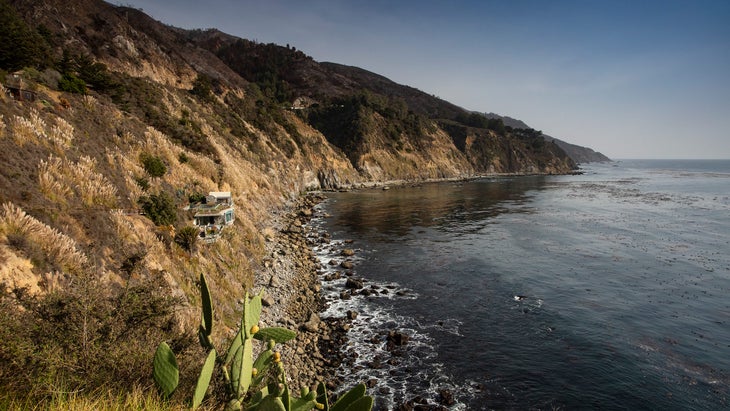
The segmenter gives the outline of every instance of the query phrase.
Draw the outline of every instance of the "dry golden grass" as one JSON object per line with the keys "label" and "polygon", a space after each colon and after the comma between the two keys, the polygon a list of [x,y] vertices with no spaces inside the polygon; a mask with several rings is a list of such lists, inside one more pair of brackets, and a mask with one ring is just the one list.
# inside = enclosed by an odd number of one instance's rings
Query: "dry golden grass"
{"label": "dry golden grass", "polygon": [[69,168],[78,189],[79,194],[84,204],[88,206],[97,205],[111,208],[116,206],[117,202],[117,188],[103,175],[95,171],[96,165],[96,160],[86,156],[82,156],[80,160],[73,166]]}
{"label": "dry golden grass", "polygon": [[[149,153],[162,159],[168,167],[168,171],[162,179],[174,187],[191,189],[194,187],[204,194],[210,191],[215,191],[219,188],[216,182],[219,173],[218,167],[212,159],[206,156],[183,149],[173,144],[165,134],[149,126],[145,134],[146,140],[129,154],[129,158],[138,158],[140,153]],[[178,161],[182,152],[188,159],[188,163],[182,164]],[[157,183],[151,180],[151,184]]]}
{"label": "dry golden grass", "polygon": [[128,393],[96,392],[90,394],[81,392],[58,393],[45,404],[23,404],[19,402],[15,404],[20,409],[59,411],[125,411],[129,410],[148,411],[174,411],[188,409],[181,404],[164,401],[153,389],[144,390],[137,388]]}
{"label": "dry golden grass", "polygon": [[149,229],[148,221],[145,217],[136,215],[125,215],[122,211],[117,210],[110,212],[110,218],[113,222],[116,235],[115,238],[116,246],[123,250],[136,248],[140,248],[146,250],[147,254],[142,263],[150,270],[172,270],[174,269],[169,252],[163,242],[158,239],[154,232]]}
{"label": "dry golden grass", "polygon": [[5,133],[6,127],[7,127],[5,122],[4,117],[1,113],[0,115],[0,138],[1,138],[5,137]]}
{"label": "dry golden grass", "polygon": [[[128,393],[100,393],[87,394],[78,392],[58,393],[52,398],[46,401],[39,402],[34,399],[0,398],[0,409],[11,411],[42,411],[126,411],[130,410],[143,411],[180,411],[189,409],[182,404],[165,401],[156,393],[152,390],[137,389]],[[204,405],[199,410],[213,410]]]}
{"label": "dry golden grass", "polygon": [[24,117],[20,116],[14,116],[11,122],[13,133],[14,142],[20,146],[30,143],[34,143],[37,141],[36,134],[36,129],[33,123],[28,119]]}
{"label": "dry golden grass", "polygon": [[48,259],[56,263],[64,272],[73,273],[79,273],[83,271],[89,262],[85,254],[78,250],[75,241],[58,230],[50,227],[29,215],[19,207],[9,202],[2,205],[0,212],[0,234],[7,239],[7,235],[17,235],[38,246],[46,253]]}
{"label": "dry golden grass", "polygon": [[167,137],[165,134],[152,127],[148,127],[147,131],[145,131],[145,140],[142,145],[141,150],[159,157],[167,164],[173,164],[177,162],[179,148],[175,147]]}
{"label": "dry golden grass", "polygon": [[96,108],[98,104],[98,100],[94,97],[90,95],[84,95],[82,98],[82,104],[84,108],[91,112],[95,111]]}
{"label": "dry golden grass", "polygon": [[[53,149],[60,154],[71,145],[74,138],[74,127],[61,117],[54,116],[54,125],[49,128],[47,123],[36,109],[31,108],[27,117],[17,116],[13,116],[11,123],[14,140],[18,145],[22,146],[29,143],[38,144],[43,144]],[[2,127],[5,128],[4,121]]]}
{"label": "dry golden grass", "polygon": [[48,134],[48,137],[50,141],[59,147],[64,148],[70,147],[72,141],[74,137],[74,127],[70,124],[60,117],[56,117],[56,124],[52,128]]}
{"label": "dry golden grass", "polygon": [[51,155],[47,161],[41,160],[39,164],[39,182],[41,190],[48,199],[59,204],[65,204],[67,199],[76,194],[86,206],[100,206],[110,208],[116,207],[117,201],[117,188],[103,175],[96,171],[96,160],[87,156],[83,156],[76,162]]}
{"label": "dry golden grass", "polygon": [[41,191],[49,200],[57,204],[66,204],[68,199],[73,195],[73,191],[67,184],[63,174],[63,165],[62,160],[58,157],[51,156],[47,161],[43,160],[39,161],[39,183]]}

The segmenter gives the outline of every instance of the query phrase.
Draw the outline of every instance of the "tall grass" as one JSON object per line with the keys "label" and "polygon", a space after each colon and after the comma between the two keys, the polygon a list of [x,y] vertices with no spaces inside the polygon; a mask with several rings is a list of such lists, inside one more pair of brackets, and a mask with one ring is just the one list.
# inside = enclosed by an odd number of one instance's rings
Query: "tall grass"
{"label": "tall grass", "polygon": [[8,395],[0,397],[0,410],[65,411],[127,411],[131,410],[142,411],[176,411],[188,409],[180,404],[172,403],[163,400],[155,390],[136,387],[131,391],[122,393],[98,390],[91,393],[77,392],[56,392],[51,398],[39,401],[31,397],[21,398],[14,398]]}
{"label": "tall grass", "polygon": [[195,379],[193,370],[200,367],[194,335],[179,329],[174,313],[182,308],[183,300],[171,296],[171,289],[160,276],[129,281],[125,287],[109,287],[104,275],[90,272],[69,282],[62,288],[43,294],[31,294],[24,289],[0,289],[0,405],[0,409],[79,410],[178,409],[179,404],[169,406],[157,400],[157,392],[153,388],[149,369],[157,341],[164,340],[179,348],[190,365],[180,361],[186,368],[182,389],[185,393],[192,389]]}
{"label": "tall grass", "polygon": [[93,112],[96,108],[98,104],[98,100],[94,97],[90,95],[84,95],[82,98],[82,103],[83,105],[88,111]]}
{"label": "tall grass", "polygon": [[41,192],[51,201],[58,204],[66,204],[68,198],[70,198],[74,193],[67,183],[63,170],[63,161],[58,157],[51,156],[46,160],[39,161],[39,183]]}
{"label": "tall grass", "polygon": [[14,139],[17,144],[22,146],[28,143],[37,144],[44,144],[60,152],[69,147],[74,139],[74,127],[61,117],[55,117],[53,126],[49,127],[46,121],[36,109],[32,108],[27,117],[19,116],[13,116],[11,123]]}
{"label": "tall grass", "polygon": [[86,156],[82,156],[77,163],[66,158],[62,159],[51,155],[47,161],[41,160],[39,164],[39,183],[41,190],[48,199],[61,204],[65,204],[67,199],[76,194],[86,206],[101,206],[111,208],[117,205],[117,188],[103,175],[96,171],[96,160]]}
{"label": "tall grass", "polygon": [[14,237],[24,242],[41,249],[49,260],[53,262],[65,272],[72,273],[81,273],[89,262],[87,256],[77,249],[75,241],[58,230],[50,227],[29,215],[19,207],[9,202],[2,205],[0,212],[0,235],[5,236],[7,242],[8,236]]}
{"label": "tall grass", "polygon": [[74,127],[70,124],[60,117],[56,117],[56,123],[51,129],[48,134],[48,139],[57,146],[62,148],[66,148],[70,146],[72,141],[74,137]]}
{"label": "tall grass", "polygon": [[[14,142],[20,146],[30,143],[34,143],[38,141],[37,137],[38,131],[39,131],[31,120],[21,116],[13,116],[11,123],[13,131]],[[44,130],[42,130],[43,134]]]}

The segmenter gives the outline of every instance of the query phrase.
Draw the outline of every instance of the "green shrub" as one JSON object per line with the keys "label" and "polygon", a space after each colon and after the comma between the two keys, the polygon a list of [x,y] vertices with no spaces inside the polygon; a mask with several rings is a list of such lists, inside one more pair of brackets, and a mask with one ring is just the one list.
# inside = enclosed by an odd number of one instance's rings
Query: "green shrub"
{"label": "green shrub", "polygon": [[170,225],[174,224],[177,218],[176,208],[173,199],[166,192],[161,192],[158,194],[152,194],[148,196],[142,196],[138,201],[145,215],[157,225]]}
{"label": "green shrub", "polygon": [[27,24],[11,5],[6,1],[0,1],[0,68],[12,72],[27,67],[45,68],[50,61],[50,48],[45,39],[36,31],[30,28]]}
{"label": "green shrub", "polygon": [[205,201],[206,197],[204,194],[195,192],[197,193],[190,194],[188,197],[189,202],[192,204],[198,203],[202,203]]}
{"label": "green shrub", "polygon": [[161,177],[165,175],[167,171],[167,168],[162,159],[156,156],[153,156],[147,153],[141,153],[139,158],[146,172],[152,177]]}
{"label": "green shrub", "polygon": [[87,90],[86,83],[75,75],[71,73],[65,73],[62,77],[58,82],[58,87],[60,91],[62,91],[79,94],[86,94]]}
{"label": "green shrub", "polygon": [[150,187],[149,179],[145,177],[141,176],[139,177],[135,177],[135,179],[134,179],[136,183],[141,189],[145,191],[149,189]]}
{"label": "green shrub", "polygon": [[184,249],[190,253],[193,253],[199,236],[199,232],[198,228],[191,226],[186,226],[177,231],[174,237],[174,242]]}
{"label": "green shrub", "polygon": [[193,84],[193,87],[190,91],[190,93],[198,97],[202,100],[210,103],[213,99],[213,80],[208,76],[204,74],[199,74]]}

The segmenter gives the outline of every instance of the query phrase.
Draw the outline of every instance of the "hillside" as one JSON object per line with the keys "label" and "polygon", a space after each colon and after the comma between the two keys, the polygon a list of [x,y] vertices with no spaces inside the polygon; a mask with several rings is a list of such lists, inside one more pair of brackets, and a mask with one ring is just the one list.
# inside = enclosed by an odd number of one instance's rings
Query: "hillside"
{"label": "hillside", "polygon": [[[572,144],[545,134],[541,134],[545,140],[553,142],[561,148],[571,159],[577,163],[604,162],[612,160],[599,152],[597,152],[590,148]],[[527,124],[520,120],[505,116],[501,116],[494,113],[484,113],[485,117],[492,119],[501,119],[505,125],[517,129],[532,129]]]}
{"label": "hillside", "polygon": [[[41,396],[54,391],[117,389],[148,385],[152,348],[163,338],[191,359],[188,369],[200,368],[201,356],[196,352],[200,272],[207,274],[215,302],[216,341],[229,339],[239,320],[242,294],[291,269],[301,279],[316,271],[302,238],[289,239],[304,217],[291,213],[306,191],[347,188],[373,182],[464,177],[494,173],[569,173],[576,165],[560,147],[527,130],[511,130],[501,121],[481,121],[454,105],[361,69],[314,61],[302,52],[288,47],[252,42],[212,30],[184,30],[161,24],[140,11],[95,0],[0,0],[0,44],[4,44],[0,61],[0,151],[4,154],[0,171],[0,328],[0,384],[6,392]],[[211,192],[231,192],[236,216],[230,227],[215,230],[216,242],[195,241],[192,206]],[[315,292],[306,287],[303,295],[282,287],[272,292],[291,324],[301,325],[317,307]],[[317,336],[307,335],[307,350],[317,351]],[[310,384],[315,374],[301,372],[301,384]],[[323,365],[314,354],[307,364]],[[39,381],[56,381],[39,388]],[[180,235],[193,229],[193,238]]]}

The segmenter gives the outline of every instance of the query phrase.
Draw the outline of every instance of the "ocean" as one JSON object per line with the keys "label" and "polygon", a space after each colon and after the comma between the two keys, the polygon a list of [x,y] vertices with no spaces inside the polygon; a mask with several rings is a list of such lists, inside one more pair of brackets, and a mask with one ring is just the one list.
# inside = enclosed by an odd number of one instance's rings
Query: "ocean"
{"label": "ocean", "polygon": [[[717,410],[730,408],[730,160],[626,160],[582,166],[583,175],[557,176],[495,177],[462,182],[447,182],[329,194],[312,224],[318,232],[328,231],[331,241],[314,247],[322,265],[322,285],[329,307],[321,316],[342,317],[348,310],[357,312],[345,351],[355,358],[340,371],[347,384],[366,381],[379,409],[392,409],[407,400],[458,410],[506,409]],[[365,281],[351,299],[341,299],[348,275]],[[389,331],[408,336],[389,350],[386,343]],[[336,264],[349,259],[355,266],[347,271]],[[340,251],[351,247],[356,255],[343,258]]]}

